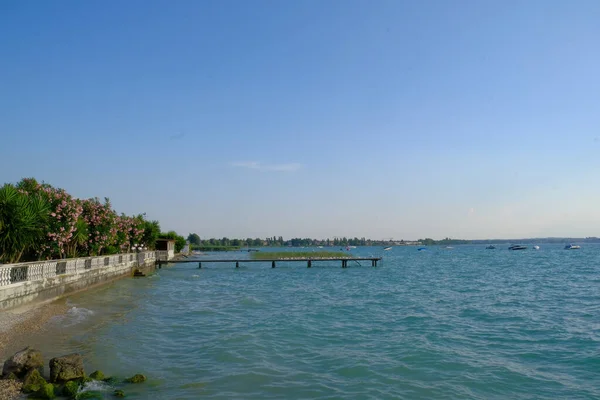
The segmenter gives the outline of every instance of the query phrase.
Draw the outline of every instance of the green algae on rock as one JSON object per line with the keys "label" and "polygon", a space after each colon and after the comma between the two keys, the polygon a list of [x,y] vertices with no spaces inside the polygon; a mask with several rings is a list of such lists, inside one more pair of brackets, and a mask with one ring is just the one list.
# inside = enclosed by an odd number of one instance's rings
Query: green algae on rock
{"label": "green algae on rock", "polygon": [[37,369],[43,373],[44,362],[43,357],[40,351],[27,347],[26,348],[16,353],[6,361],[3,366],[2,375],[7,376],[13,373],[19,378],[23,378],[30,370]]}
{"label": "green algae on rock", "polygon": [[15,372],[11,372],[8,376],[3,379],[12,380],[19,380],[19,378],[13,373]]}
{"label": "green algae on rock", "polygon": [[76,397],[75,399],[78,400],[103,400],[104,396],[102,392],[96,391],[85,391],[83,392],[79,392]]}
{"label": "green algae on rock", "polygon": [[31,369],[25,376],[23,382],[22,391],[25,393],[31,393],[36,392],[41,389],[43,385],[47,383],[45,379],[41,375],[37,369]]}
{"label": "green algae on rock", "polygon": [[125,380],[126,383],[141,383],[146,381],[146,377],[143,375],[141,374],[137,374],[133,376],[132,377]]}
{"label": "green algae on rock", "polygon": [[96,371],[95,371],[89,375],[89,378],[94,379],[92,380],[103,381],[105,378],[105,376],[103,372],[98,370]]}
{"label": "green algae on rock", "polygon": [[43,383],[45,384],[41,385],[38,391],[37,390],[33,396],[33,397],[39,399],[53,399],[56,397],[54,385],[50,383]]}
{"label": "green algae on rock", "polygon": [[80,386],[77,381],[68,381],[64,386],[62,390],[62,395],[68,398],[72,399],[76,398]]}
{"label": "green algae on rock", "polygon": [[116,389],[115,391],[114,389],[113,396],[121,398],[125,397],[125,393],[121,390]]}
{"label": "green algae on rock", "polygon": [[119,379],[115,377],[111,376],[112,377],[107,377],[103,379],[103,383],[104,382],[110,385],[115,385],[119,383],[120,383]]}
{"label": "green algae on rock", "polygon": [[49,363],[50,365],[50,381],[60,383],[79,379],[84,377],[85,373],[83,365],[83,360],[81,355],[77,353],[67,355],[51,359]]}

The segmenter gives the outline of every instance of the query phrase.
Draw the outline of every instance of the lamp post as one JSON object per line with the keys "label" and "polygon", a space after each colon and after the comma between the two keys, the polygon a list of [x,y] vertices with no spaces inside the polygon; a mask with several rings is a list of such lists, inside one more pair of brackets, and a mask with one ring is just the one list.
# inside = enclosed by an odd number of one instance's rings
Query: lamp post
{"label": "lamp post", "polygon": [[136,254],[136,264],[137,264],[136,268],[134,272],[134,276],[146,276],[139,270],[140,264],[140,254],[141,252],[146,250],[147,249],[145,245],[141,244],[135,244],[131,247]]}
{"label": "lamp post", "polygon": [[134,244],[132,247],[133,251],[136,253],[137,263],[138,268],[139,266],[139,253],[146,250],[147,249],[145,245],[141,244]]}

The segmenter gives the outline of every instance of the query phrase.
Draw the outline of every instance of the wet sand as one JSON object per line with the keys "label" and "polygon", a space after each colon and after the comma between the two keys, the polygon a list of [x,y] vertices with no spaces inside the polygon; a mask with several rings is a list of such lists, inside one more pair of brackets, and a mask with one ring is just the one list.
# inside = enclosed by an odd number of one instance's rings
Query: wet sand
{"label": "wet sand", "polygon": [[[30,336],[43,330],[49,320],[53,317],[65,314],[68,309],[65,298],[53,302],[40,305],[32,305],[6,311],[0,312],[0,362],[3,363],[10,356],[28,345],[27,341]],[[0,399],[2,399],[1,394],[0,390]]]}
{"label": "wet sand", "polygon": [[[26,347],[30,336],[43,330],[47,323],[52,317],[65,314],[68,308],[65,299],[40,305],[31,305],[11,310],[0,312],[0,368],[2,368],[5,360],[18,351]],[[12,400],[21,398],[21,382],[10,380],[0,380],[0,400]]]}

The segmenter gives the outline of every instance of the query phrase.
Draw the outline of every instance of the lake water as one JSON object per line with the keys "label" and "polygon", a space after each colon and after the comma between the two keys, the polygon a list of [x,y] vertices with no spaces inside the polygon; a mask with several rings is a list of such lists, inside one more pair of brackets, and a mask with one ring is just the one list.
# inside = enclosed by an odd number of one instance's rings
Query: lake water
{"label": "lake water", "polygon": [[[389,251],[368,247],[351,250],[356,256],[384,256],[383,264],[374,269],[367,261],[343,270],[337,262],[328,267],[317,261],[310,270],[303,264],[280,264],[273,270],[269,264],[244,264],[237,270],[230,264],[214,265],[179,264],[142,279],[124,279],[113,284],[71,297],[69,315],[53,321],[51,333],[29,339],[49,356],[78,351],[84,354],[87,367],[102,369],[108,375],[125,376],[140,372],[150,377],[147,383],[126,388],[129,398],[162,399],[480,399],[600,399],[600,245],[585,245],[581,250],[568,251],[557,245],[541,245],[541,250],[507,251],[508,244],[491,251],[482,246],[433,247],[420,253],[415,247],[396,247]],[[247,253],[227,253],[236,257]]]}

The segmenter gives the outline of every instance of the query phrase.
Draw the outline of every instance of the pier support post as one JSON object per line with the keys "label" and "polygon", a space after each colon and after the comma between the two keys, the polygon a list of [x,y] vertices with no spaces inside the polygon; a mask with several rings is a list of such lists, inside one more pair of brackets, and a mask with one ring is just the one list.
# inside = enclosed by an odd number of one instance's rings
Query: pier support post
{"label": "pier support post", "polygon": [[202,263],[200,262],[198,263],[199,267],[197,268],[201,269],[202,267]]}
{"label": "pier support post", "polygon": [[239,261],[236,261],[236,268],[239,268]]}
{"label": "pier support post", "polygon": [[374,266],[375,267],[377,267],[377,260],[373,260]]}
{"label": "pier support post", "polygon": [[347,260],[342,260],[342,268],[346,268],[347,266]]}
{"label": "pier support post", "polygon": [[275,261],[272,261],[272,268],[275,268],[276,266],[276,265]]}
{"label": "pier support post", "polygon": [[310,268],[311,268],[311,260],[308,260],[307,267]]}

